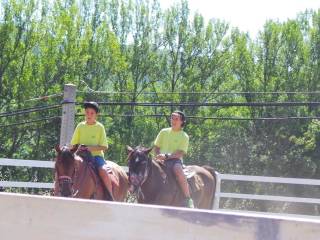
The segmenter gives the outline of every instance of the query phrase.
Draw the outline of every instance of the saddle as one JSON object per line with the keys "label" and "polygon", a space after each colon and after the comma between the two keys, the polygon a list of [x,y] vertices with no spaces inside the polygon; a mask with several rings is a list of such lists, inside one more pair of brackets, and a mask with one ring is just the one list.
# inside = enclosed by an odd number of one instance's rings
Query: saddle
{"label": "saddle", "polygon": [[[193,193],[199,191],[203,186],[203,184],[200,178],[192,168],[185,165],[183,165],[183,171],[189,185],[190,192]],[[163,179],[163,183],[167,183],[167,178],[168,174],[171,174],[168,172],[172,170],[170,169],[161,161],[156,160],[156,161],[161,167],[162,172],[160,173]]]}
{"label": "saddle", "polygon": [[[84,161],[88,163],[89,167],[93,170],[97,177],[97,178],[101,180],[98,171],[97,167],[95,167],[95,163],[94,165],[95,160],[90,151],[85,150],[81,150],[77,152],[77,155],[81,157]],[[103,167],[103,168],[108,174],[113,186],[119,186],[119,180],[116,175],[112,167],[107,164],[106,163]]]}

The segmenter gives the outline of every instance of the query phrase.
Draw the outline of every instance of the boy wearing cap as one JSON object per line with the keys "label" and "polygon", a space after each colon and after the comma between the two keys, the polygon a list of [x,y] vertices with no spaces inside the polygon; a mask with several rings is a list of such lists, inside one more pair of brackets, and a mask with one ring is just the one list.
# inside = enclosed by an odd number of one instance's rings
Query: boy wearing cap
{"label": "boy wearing cap", "polygon": [[168,168],[173,170],[174,175],[175,175],[183,193],[186,199],[185,206],[190,208],[194,208],[193,200],[191,198],[188,184],[182,168],[182,162],[183,156],[187,154],[188,147],[189,143],[189,136],[182,130],[186,122],[186,118],[183,112],[179,111],[174,111],[171,115],[171,128],[165,128],[161,130],[159,134],[158,134],[154,143],[155,147],[156,159],[163,161]]}
{"label": "boy wearing cap", "polygon": [[71,141],[71,145],[84,144],[93,156],[95,161],[95,165],[98,170],[100,176],[105,186],[109,192],[112,198],[112,184],[107,172],[105,171],[103,167],[106,163],[104,159],[104,151],[108,150],[108,145],[104,126],[96,120],[99,112],[99,105],[95,102],[84,102],[85,116],[85,121],[79,123],[75,130]]}

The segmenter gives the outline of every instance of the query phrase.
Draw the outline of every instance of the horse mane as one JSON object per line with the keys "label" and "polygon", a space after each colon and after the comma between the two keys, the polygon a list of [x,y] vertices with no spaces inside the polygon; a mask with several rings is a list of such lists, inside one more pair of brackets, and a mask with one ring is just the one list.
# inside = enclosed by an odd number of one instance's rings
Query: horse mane
{"label": "horse mane", "polygon": [[[163,167],[165,167],[165,164],[162,162],[152,158],[150,158],[148,154],[146,155],[148,159],[150,159],[152,163],[153,163],[158,167],[161,169]],[[148,150],[149,148],[139,145],[134,148],[134,152],[144,152]]]}
{"label": "horse mane", "polygon": [[144,147],[140,145],[136,147],[135,146],[134,151],[141,151],[143,152],[149,149],[145,147]]}

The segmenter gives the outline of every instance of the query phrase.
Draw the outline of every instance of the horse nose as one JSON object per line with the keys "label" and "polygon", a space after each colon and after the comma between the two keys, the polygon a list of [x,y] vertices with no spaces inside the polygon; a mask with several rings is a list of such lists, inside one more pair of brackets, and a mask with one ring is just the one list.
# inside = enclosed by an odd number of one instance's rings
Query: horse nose
{"label": "horse nose", "polygon": [[130,181],[132,185],[138,185],[140,181],[140,177],[141,179],[140,175],[138,175],[134,173],[133,172],[130,176]]}
{"label": "horse nose", "polygon": [[70,197],[71,195],[71,191],[68,189],[62,190],[62,193],[61,193],[63,197]]}
{"label": "horse nose", "polygon": [[70,184],[65,183],[64,185],[63,183],[61,190],[62,188],[61,193],[61,195],[64,197],[70,197],[72,195],[72,191],[70,186],[68,185]]}
{"label": "horse nose", "polygon": [[130,180],[130,184],[129,189],[128,189],[130,193],[135,193],[135,192],[137,189],[139,185],[139,180],[138,176],[134,173],[132,173],[129,178]]}
{"label": "horse nose", "polygon": [[135,187],[131,184],[129,188],[129,192],[132,193],[134,193]]}

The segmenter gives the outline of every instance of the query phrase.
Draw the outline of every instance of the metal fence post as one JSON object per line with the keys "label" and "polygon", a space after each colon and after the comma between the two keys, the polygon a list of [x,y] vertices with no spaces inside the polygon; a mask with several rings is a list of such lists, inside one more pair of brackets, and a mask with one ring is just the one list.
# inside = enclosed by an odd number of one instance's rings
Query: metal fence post
{"label": "metal fence post", "polygon": [[76,86],[72,84],[65,84],[64,87],[64,93],[62,105],[62,117],[61,121],[60,140],[60,146],[67,145],[69,145],[73,134],[74,129],[75,111]]}
{"label": "metal fence post", "polygon": [[213,208],[215,210],[219,209],[220,198],[221,186],[221,178],[219,173],[218,172],[214,172],[217,174],[215,174],[216,178],[216,184],[215,195],[214,199]]}

